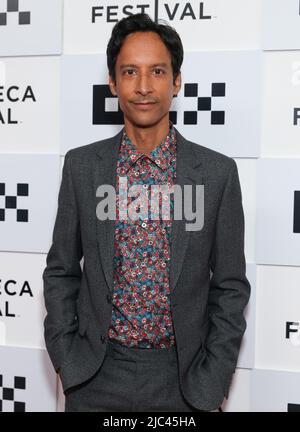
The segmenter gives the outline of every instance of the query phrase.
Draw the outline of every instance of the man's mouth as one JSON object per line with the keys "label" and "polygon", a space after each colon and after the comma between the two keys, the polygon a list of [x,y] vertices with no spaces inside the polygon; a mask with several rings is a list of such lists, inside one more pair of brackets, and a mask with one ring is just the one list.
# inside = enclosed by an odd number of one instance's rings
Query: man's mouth
{"label": "man's mouth", "polygon": [[156,102],[150,101],[146,101],[142,102],[133,102],[133,103],[137,108],[142,109],[148,109],[154,107],[152,106],[156,104]]}

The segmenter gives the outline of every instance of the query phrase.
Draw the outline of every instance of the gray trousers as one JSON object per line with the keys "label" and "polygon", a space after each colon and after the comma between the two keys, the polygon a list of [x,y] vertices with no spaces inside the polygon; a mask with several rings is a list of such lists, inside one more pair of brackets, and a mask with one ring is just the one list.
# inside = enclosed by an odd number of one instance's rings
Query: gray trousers
{"label": "gray trousers", "polygon": [[144,348],[129,348],[108,340],[106,355],[100,368],[90,379],[76,386],[72,387],[65,392],[65,412],[81,411],[110,412],[170,412],[183,411],[188,412],[199,411],[188,403],[183,396],[179,384],[178,366],[176,348],[166,349]]}

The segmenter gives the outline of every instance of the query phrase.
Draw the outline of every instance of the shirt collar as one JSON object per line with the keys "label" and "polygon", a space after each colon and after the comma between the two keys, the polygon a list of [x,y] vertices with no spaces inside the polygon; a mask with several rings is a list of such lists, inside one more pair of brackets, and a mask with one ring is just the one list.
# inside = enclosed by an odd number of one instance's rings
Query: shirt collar
{"label": "shirt collar", "polygon": [[[169,133],[156,148],[152,151],[148,157],[158,166],[163,170],[167,169],[176,150],[176,133],[172,122],[169,120]],[[123,172],[127,172],[130,167],[141,157],[145,154],[138,150],[132,142],[124,129],[120,148],[119,159]]]}

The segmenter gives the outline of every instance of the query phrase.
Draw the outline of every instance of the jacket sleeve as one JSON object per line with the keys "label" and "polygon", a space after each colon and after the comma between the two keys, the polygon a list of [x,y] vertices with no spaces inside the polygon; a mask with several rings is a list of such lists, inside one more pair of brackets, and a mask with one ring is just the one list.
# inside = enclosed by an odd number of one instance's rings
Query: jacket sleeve
{"label": "jacket sleeve", "polygon": [[251,288],[246,275],[246,266],[244,252],[244,217],[240,184],[236,162],[232,159],[217,216],[215,235],[210,264],[212,274],[208,299],[208,308],[210,323],[210,330],[206,342],[206,347],[211,368],[219,379],[225,397],[228,398],[230,382],[236,367],[242,337],[246,329],[246,321],[244,317],[244,310],[249,300]]}
{"label": "jacket sleeve", "polygon": [[76,302],[78,295],[82,273],[80,262],[82,255],[82,250],[79,217],[72,180],[70,151],[66,153],[59,193],[58,198],[58,206],[52,239],[52,244],[46,258],[46,267],[43,273],[43,284],[45,305],[47,313],[44,322],[44,334],[47,350],[56,372],[63,362],[70,348],[73,334],[77,331],[78,326],[76,314]]}

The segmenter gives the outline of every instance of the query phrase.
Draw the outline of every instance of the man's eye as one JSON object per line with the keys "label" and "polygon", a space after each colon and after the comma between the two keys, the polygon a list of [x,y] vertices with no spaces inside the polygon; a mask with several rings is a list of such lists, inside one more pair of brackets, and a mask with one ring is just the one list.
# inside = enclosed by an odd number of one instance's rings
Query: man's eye
{"label": "man's eye", "polygon": [[132,73],[130,73],[135,71],[132,69],[128,69],[124,71],[126,72],[124,73],[129,73],[127,74],[132,75]]}
{"label": "man's eye", "polygon": [[[161,70],[163,69],[158,68],[154,69],[156,71],[154,72],[159,72],[163,73],[165,71]],[[157,73],[155,74],[159,74],[161,73]]]}

